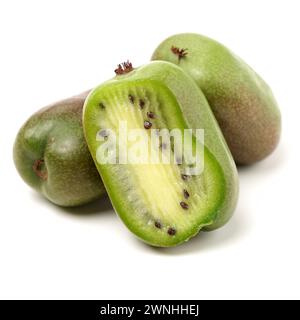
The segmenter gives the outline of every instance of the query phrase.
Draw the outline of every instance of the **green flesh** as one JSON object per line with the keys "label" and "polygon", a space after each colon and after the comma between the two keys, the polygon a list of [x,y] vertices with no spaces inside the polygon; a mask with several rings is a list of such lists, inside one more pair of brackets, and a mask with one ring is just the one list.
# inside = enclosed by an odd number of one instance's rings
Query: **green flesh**
{"label": "green flesh", "polygon": [[[183,109],[176,96],[164,82],[148,76],[147,67],[143,71],[143,67],[125,76],[117,77],[120,81],[113,80],[97,88],[90,94],[85,103],[84,120],[84,126],[87,142],[114,208],[128,228],[136,235],[147,243],[157,246],[173,246],[189,239],[205,226],[212,226],[218,219],[224,203],[228,201],[226,179],[222,168],[208,148],[204,146],[204,172],[200,175],[192,176],[184,180],[181,175],[185,173],[188,166],[187,162],[179,165],[174,161],[169,164],[102,164],[97,161],[97,151],[100,145],[107,142],[96,140],[97,135],[105,130],[111,129],[117,132],[117,141],[119,141],[118,131],[119,121],[126,121],[128,129],[142,129],[150,138],[150,130],[144,129],[144,121],[150,121],[152,125],[151,129],[172,129],[177,128],[182,131],[188,127],[183,113]],[[166,63],[162,63],[161,74],[174,69],[182,76],[181,70]],[[191,147],[195,150],[198,142],[194,136]],[[154,120],[148,117],[149,111],[155,115]],[[160,148],[158,157],[166,151]],[[155,75],[156,63],[153,63],[153,69]],[[173,160],[174,150],[171,144],[172,156]],[[129,149],[133,146],[129,143]]]}
{"label": "green flesh", "polygon": [[[256,73],[243,61],[223,45],[209,38],[198,34],[187,33],[172,36],[162,42],[153,53],[152,60],[164,60],[178,65],[193,78],[205,95],[220,126],[235,160],[238,164],[251,164],[268,156],[275,148],[279,141],[281,129],[281,116],[275,99],[269,87],[261,77]],[[181,58],[172,51],[172,47],[186,50],[187,55]]]}
{"label": "green flesh", "polygon": [[85,204],[98,198],[106,192],[88,150],[83,133],[82,124],[82,112],[83,104],[87,93],[61,101],[43,109],[35,114],[23,125],[18,134],[14,146],[14,162],[19,173],[25,182],[43,195],[52,202],[61,206],[76,206]]}

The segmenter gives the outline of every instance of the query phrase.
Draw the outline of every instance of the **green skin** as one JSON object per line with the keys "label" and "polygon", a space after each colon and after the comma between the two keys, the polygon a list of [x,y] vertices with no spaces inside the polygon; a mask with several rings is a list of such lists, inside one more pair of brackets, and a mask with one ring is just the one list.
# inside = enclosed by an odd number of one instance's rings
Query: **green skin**
{"label": "green skin", "polygon": [[40,110],[31,117],[22,127],[19,132],[15,141],[13,153],[15,165],[20,175],[27,184],[42,194],[52,202],[58,205],[71,207],[85,204],[98,198],[106,192],[88,150],[83,133],[82,124],[82,112],[84,101],[88,92],[83,93],[83,94],[58,102]]}
{"label": "green skin", "polygon": [[[186,33],[172,36],[161,43],[153,53],[152,60],[164,60],[178,65],[194,79],[205,95],[220,126],[236,163],[241,164],[250,164],[263,159],[275,149],[279,141],[281,129],[281,115],[274,97],[270,89],[263,79],[238,57],[223,45],[202,35]],[[171,50],[172,46],[182,49],[186,49],[186,56],[181,56]]]}
{"label": "green skin", "polygon": [[[115,210],[126,225],[135,235],[150,245],[166,247],[180,244],[198,233],[200,229],[208,231],[221,227],[230,219],[236,206],[238,195],[238,178],[235,164],[224,138],[203,94],[192,79],[179,68],[170,63],[164,62],[153,62],[123,75],[118,76],[94,89],[86,99],[83,116],[84,133],[90,150]],[[187,232],[171,237],[167,235],[158,235],[150,231],[139,222],[126,198],[127,194],[120,188],[119,175],[113,175],[115,165],[99,164],[96,158],[97,150],[100,144],[95,138],[99,129],[103,129],[99,123],[98,118],[105,117],[105,112],[98,107],[101,97],[109,94],[113,97],[119,95],[118,87],[124,89],[139,85],[152,88],[157,92],[164,92],[169,110],[165,110],[165,116],[168,112],[173,127],[182,128],[204,129],[205,135],[205,165],[211,170],[211,174],[215,180],[215,191],[212,191],[212,198],[214,203],[210,203],[210,211],[205,219],[200,221]],[[137,186],[137,191],[141,188]]]}

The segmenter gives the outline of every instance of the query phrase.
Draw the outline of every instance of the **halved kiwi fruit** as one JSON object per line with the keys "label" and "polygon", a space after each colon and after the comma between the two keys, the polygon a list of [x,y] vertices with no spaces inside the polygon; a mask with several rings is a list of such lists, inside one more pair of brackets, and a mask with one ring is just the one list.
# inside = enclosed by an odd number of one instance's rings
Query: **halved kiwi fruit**
{"label": "halved kiwi fruit", "polygon": [[[92,91],[85,102],[83,123],[88,146],[104,183],[109,196],[116,211],[129,229],[142,240],[154,246],[173,246],[182,243],[198,233],[201,228],[215,228],[224,224],[230,217],[236,204],[238,186],[235,166],[218,127],[201,92],[189,77],[177,67],[167,62],[153,62],[143,67],[119,74],[116,78],[101,85]],[[208,144],[196,138],[194,131],[188,144],[192,155],[198,154],[203,170],[201,174],[192,174],[192,165],[176,147],[174,139],[166,140],[163,133],[174,129],[184,137],[184,129],[204,129],[205,140],[208,136]],[[137,141],[130,140],[121,129],[121,123],[126,124],[126,130],[143,130],[145,140],[140,141],[145,148],[144,154],[146,161],[142,163],[128,163],[128,155],[136,146]],[[209,127],[203,126],[200,120],[196,127],[189,124],[193,111],[199,109],[204,110],[202,118],[209,118]],[[155,163],[149,162],[150,151],[155,152],[154,157],[161,160]],[[117,157],[115,163],[110,162],[103,158],[109,154]],[[127,143],[126,151],[126,160],[121,152],[125,139]],[[150,149],[154,140],[159,143],[159,148]],[[168,153],[171,161],[161,161]],[[101,153],[106,148],[107,154]],[[200,118],[196,111],[195,117]],[[158,134],[158,139],[152,139]],[[211,146],[212,140],[215,146]]]}

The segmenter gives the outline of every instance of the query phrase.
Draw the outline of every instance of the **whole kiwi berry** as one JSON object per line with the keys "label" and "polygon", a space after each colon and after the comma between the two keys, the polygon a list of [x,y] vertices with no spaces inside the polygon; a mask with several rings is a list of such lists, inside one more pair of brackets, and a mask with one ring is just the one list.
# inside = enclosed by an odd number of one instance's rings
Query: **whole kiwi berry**
{"label": "whole kiwi berry", "polygon": [[62,206],[76,206],[85,204],[98,198],[106,192],[90,154],[84,137],[82,125],[82,111],[84,102],[88,92],[79,95],[56,103],[42,109],[30,117],[21,128],[16,138],[14,146],[13,154],[15,165],[20,175],[27,184],[42,194],[53,203]]}
{"label": "whole kiwi berry", "polygon": [[202,35],[190,33],[184,33],[169,37],[160,44],[153,53],[152,60],[163,60],[171,62],[179,66],[193,78],[205,95],[220,126],[235,160],[239,164],[250,164],[265,158],[275,149],[279,141],[281,130],[281,115],[274,97],[269,87],[263,79],[241,59],[223,45]]}

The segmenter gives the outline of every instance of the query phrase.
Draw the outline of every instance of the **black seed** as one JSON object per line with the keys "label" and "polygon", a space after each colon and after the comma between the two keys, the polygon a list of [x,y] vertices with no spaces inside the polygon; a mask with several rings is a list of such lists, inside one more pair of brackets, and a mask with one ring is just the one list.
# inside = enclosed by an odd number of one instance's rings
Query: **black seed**
{"label": "black seed", "polygon": [[131,104],[134,104],[135,98],[130,94],[128,97]]}
{"label": "black seed", "polygon": [[185,174],[181,174],[181,178],[186,181],[187,180],[191,177],[190,176]]}
{"label": "black seed", "polygon": [[153,119],[155,118],[155,114],[152,112],[151,111],[147,112],[147,114],[148,118]]}
{"label": "black seed", "polygon": [[189,206],[186,202],[181,201],[183,202],[180,202],[181,207],[186,210],[190,207]]}
{"label": "black seed", "polygon": [[176,230],[175,229],[170,227],[168,230],[169,231],[167,231],[170,236],[174,236],[176,234]]}
{"label": "black seed", "polygon": [[155,221],[155,227],[159,229],[163,228],[162,227],[161,223],[157,221]]}
{"label": "black seed", "polygon": [[141,109],[143,109],[145,105],[145,104],[144,100],[140,99],[139,101],[139,105]]}
{"label": "black seed", "polygon": [[100,101],[99,106],[101,109],[105,109],[105,105],[101,102]]}
{"label": "black seed", "polygon": [[146,120],[144,122],[144,128],[146,129],[150,129],[152,127],[152,123]]}
{"label": "black seed", "polygon": [[189,192],[185,189],[183,190],[183,194],[186,200],[187,199],[191,196],[190,195]]}

